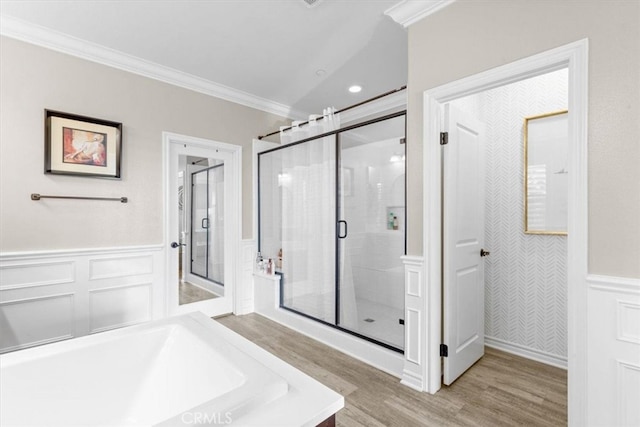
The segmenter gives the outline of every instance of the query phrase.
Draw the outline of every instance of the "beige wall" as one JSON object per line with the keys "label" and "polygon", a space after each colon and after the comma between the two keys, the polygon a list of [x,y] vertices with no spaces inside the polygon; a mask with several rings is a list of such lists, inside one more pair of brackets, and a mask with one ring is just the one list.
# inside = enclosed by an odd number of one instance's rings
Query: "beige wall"
{"label": "beige wall", "polygon": [[574,1],[515,0],[471,1],[459,0],[450,6],[409,27],[408,134],[408,220],[410,229],[408,245],[409,254],[422,254],[422,112],[422,95],[425,90],[585,38],[589,38],[589,165],[589,273],[627,277],[640,277],[640,2],[603,0]]}
{"label": "beige wall", "polygon": [[[163,242],[163,195],[162,132],[167,131],[239,145],[243,146],[243,238],[252,238],[251,140],[256,136],[278,127],[283,118],[212,97],[3,37],[0,43],[0,252],[158,244]],[[67,176],[47,175],[43,174],[44,108],[111,120],[123,123],[123,149],[122,180],[118,181]],[[52,200],[36,202],[30,200],[29,195],[35,193],[57,195],[128,196],[130,203]]]}

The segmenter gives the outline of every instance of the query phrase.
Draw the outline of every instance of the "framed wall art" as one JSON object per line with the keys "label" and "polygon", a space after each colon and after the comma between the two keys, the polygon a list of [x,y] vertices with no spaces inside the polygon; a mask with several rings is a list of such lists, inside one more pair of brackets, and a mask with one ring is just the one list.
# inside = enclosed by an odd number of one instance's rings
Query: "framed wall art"
{"label": "framed wall art", "polygon": [[122,124],[105,120],[87,117],[49,110],[45,110],[45,173],[116,179],[121,179]]}

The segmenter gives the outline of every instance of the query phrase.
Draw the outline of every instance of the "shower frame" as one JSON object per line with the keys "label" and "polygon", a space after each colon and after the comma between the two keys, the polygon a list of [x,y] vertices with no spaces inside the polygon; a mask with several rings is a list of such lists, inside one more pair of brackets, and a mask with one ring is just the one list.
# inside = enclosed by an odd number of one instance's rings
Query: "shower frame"
{"label": "shower frame", "polygon": [[[289,311],[322,324],[399,353],[404,354],[404,350],[389,344],[339,325],[340,315],[340,270],[339,265],[340,223],[345,221],[339,220],[340,215],[340,205],[337,201],[341,183],[340,176],[341,171],[340,146],[340,134],[345,132],[399,117],[405,116],[404,124],[405,152],[406,150],[406,119],[407,109],[340,128],[335,130],[320,134],[284,145],[263,151],[257,154],[258,158],[257,165],[257,214],[258,218],[257,225],[257,243],[258,251],[261,252],[261,223],[260,156],[266,154],[286,149],[301,144],[335,135],[336,158],[335,185],[335,195],[337,203],[335,209],[335,289],[335,314],[333,323],[318,318],[290,307],[285,306],[283,298],[284,276],[280,274],[279,299],[279,308]],[[403,254],[406,255],[407,243],[406,210],[405,208],[404,219],[404,245]],[[405,206],[407,201],[406,186],[406,172],[405,174],[404,196]]]}
{"label": "shower frame", "polygon": [[[190,182],[191,189],[190,204],[191,202],[189,226],[190,225],[189,243],[190,245],[190,252],[189,273],[202,279],[213,283],[222,287],[224,287],[224,281],[219,281],[209,277],[210,251],[211,242],[210,241],[209,229],[210,225],[209,212],[210,206],[209,193],[209,181],[208,176],[211,171],[224,166],[224,162],[216,165],[212,166],[190,173],[191,177]],[[193,195],[194,189],[195,175],[205,172],[207,173],[207,190],[206,195],[207,217],[207,227],[202,227],[207,230],[206,244],[206,254],[205,259],[206,275],[204,276],[193,271],[194,255],[193,251],[195,239],[194,228],[195,197]]]}

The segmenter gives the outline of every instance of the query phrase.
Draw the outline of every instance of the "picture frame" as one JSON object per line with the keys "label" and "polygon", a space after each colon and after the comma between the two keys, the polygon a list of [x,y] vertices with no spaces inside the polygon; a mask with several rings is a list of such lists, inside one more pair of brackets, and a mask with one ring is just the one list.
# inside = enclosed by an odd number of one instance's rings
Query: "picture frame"
{"label": "picture frame", "polygon": [[524,230],[525,234],[567,235],[568,209],[568,176],[570,172],[567,168],[568,156],[568,119],[569,115],[567,109],[524,118]]}
{"label": "picture frame", "polygon": [[71,175],[98,178],[121,179],[122,131],[122,124],[116,122],[50,110],[45,109],[45,158],[44,173],[49,174]]}

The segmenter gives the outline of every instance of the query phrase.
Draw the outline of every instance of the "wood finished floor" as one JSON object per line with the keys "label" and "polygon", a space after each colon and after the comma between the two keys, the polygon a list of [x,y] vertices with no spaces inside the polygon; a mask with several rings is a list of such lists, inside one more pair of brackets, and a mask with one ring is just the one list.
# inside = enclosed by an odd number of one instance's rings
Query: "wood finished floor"
{"label": "wood finished floor", "polygon": [[336,416],[337,426],[403,426],[562,426],[567,424],[566,371],[496,350],[487,348],[485,356],[451,386],[442,388],[437,394],[420,393],[400,384],[398,379],[341,353],[325,345],[256,314],[243,316],[227,316],[216,320],[339,393],[345,397],[345,407]]}
{"label": "wood finished floor", "polygon": [[191,303],[210,299],[217,298],[216,295],[190,283],[181,281],[179,284],[179,305],[187,304]]}

